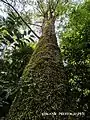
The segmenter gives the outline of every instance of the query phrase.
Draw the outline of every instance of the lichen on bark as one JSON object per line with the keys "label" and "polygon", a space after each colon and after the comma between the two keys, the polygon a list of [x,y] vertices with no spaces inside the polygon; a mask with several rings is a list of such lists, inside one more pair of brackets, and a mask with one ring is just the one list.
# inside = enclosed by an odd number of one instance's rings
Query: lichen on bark
{"label": "lichen on bark", "polygon": [[[55,25],[54,27],[55,20],[52,19],[52,18],[47,21],[45,21],[45,23],[43,27],[43,32],[41,37],[31,58],[23,73],[22,78],[23,83],[21,88],[21,92],[17,95],[15,100],[14,100],[9,112],[8,119],[9,120],[58,120],[62,118],[57,114],[61,111],[64,111],[65,102],[66,86],[67,81],[66,80],[63,65],[60,50],[57,44],[57,41],[55,33]],[[52,113],[54,112],[58,115],[52,116],[54,115],[48,115],[44,116],[41,114],[45,112],[48,113]]]}

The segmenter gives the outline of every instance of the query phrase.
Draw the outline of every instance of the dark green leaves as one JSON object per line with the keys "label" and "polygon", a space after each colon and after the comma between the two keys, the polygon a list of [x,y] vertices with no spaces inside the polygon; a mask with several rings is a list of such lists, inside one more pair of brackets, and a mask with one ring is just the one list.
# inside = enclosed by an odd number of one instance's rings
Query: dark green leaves
{"label": "dark green leaves", "polygon": [[81,110],[82,111],[86,111],[88,114],[89,110],[87,106],[87,108],[84,108],[85,105],[89,106],[89,102],[88,101],[90,93],[90,79],[89,81],[90,75],[88,70],[90,69],[90,54],[89,56],[90,50],[90,14],[89,10],[90,2],[85,2],[85,4],[80,5],[76,8],[73,11],[70,16],[70,20],[67,26],[67,28],[62,37],[62,40],[61,44],[62,48],[62,53],[65,66],[67,75],[68,75],[69,83],[71,90],[70,95],[73,94],[72,97],[73,97],[73,101],[72,106],[75,101],[76,109],[77,111]]}
{"label": "dark green leaves", "polygon": [[[0,117],[6,115],[13,100],[16,94],[20,89],[19,81],[20,82],[21,82],[21,78],[23,71],[31,56],[33,52],[33,48],[31,46],[30,41],[33,41],[30,36],[31,33],[31,31],[26,28],[27,29],[23,29],[23,26],[21,21],[19,17],[13,12],[9,13],[8,12],[8,17],[6,19],[1,17],[0,20],[0,111],[3,111],[1,112],[0,113]],[[28,38],[30,37],[30,39]]]}

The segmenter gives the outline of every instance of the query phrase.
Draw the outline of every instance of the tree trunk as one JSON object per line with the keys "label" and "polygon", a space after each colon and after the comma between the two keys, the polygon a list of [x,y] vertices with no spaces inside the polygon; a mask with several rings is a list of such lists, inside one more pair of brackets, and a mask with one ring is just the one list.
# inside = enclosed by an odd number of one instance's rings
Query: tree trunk
{"label": "tree trunk", "polygon": [[42,35],[31,58],[23,73],[22,77],[23,83],[22,88],[21,88],[19,93],[13,102],[13,103],[10,109],[9,114],[8,120],[61,120],[61,115],[60,117],[59,112],[63,112],[64,110],[65,103],[66,85],[67,82],[65,77],[63,64],[60,50],[57,44],[57,41],[55,33],[55,25],[54,27],[55,19],[53,18],[49,18],[51,19],[44,19]]}

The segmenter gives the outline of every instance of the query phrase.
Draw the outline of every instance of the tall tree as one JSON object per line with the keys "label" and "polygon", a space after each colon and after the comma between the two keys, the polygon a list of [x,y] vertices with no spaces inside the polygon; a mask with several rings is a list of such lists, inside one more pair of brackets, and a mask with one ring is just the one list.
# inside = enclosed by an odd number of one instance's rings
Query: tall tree
{"label": "tall tree", "polygon": [[43,119],[48,120],[57,119],[55,120],[61,119],[65,119],[59,115],[59,112],[65,111],[66,103],[67,81],[66,76],[64,70],[61,53],[57,43],[57,39],[55,33],[55,25],[54,27],[55,21],[60,12],[58,7],[61,6],[63,9],[63,7],[67,2],[65,1],[63,2],[59,0],[43,0],[37,0],[38,6],[42,16],[43,16],[42,35],[40,38],[35,50],[30,60],[23,73],[22,78],[22,87],[21,85],[20,91],[15,98],[11,107],[8,117],[9,120],[41,120]]}

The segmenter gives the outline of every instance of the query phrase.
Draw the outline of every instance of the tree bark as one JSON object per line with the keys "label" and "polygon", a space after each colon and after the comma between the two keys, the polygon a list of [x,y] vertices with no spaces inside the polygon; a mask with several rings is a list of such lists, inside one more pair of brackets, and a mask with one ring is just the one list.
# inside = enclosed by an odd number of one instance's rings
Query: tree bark
{"label": "tree bark", "polygon": [[43,28],[42,29],[42,35],[31,58],[23,73],[22,78],[23,84],[18,95],[16,96],[15,100],[14,100],[9,112],[8,120],[60,120],[62,119],[60,115],[59,116],[59,112],[64,112],[65,108],[65,102],[66,96],[65,98],[66,92],[66,85],[67,83],[64,71],[63,62],[62,63],[61,53],[57,43],[57,41],[55,33],[55,25],[54,27],[55,20],[53,16],[52,18],[46,19],[48,18],[44,18]]}

